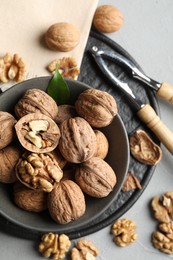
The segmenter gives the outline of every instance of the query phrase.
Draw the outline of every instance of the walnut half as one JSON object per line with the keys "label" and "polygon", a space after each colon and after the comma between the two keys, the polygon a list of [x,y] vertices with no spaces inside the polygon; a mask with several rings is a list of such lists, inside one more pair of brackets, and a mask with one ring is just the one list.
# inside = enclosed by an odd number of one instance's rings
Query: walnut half
{"label": "walnut half", "polygon": [[77,246],[73,248],[71,252],[71,259],[74,260],[95,260],[95,257],[98,256],[99,253],[97,248],[90,240],[82,239],[84,240],[79,240],[76,245]]}

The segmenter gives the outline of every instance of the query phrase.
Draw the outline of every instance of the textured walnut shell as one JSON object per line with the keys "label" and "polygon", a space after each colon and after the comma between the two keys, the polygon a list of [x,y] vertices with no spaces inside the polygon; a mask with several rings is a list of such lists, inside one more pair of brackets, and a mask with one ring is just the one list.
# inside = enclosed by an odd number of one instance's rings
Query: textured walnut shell
{"label": "textured walnut shell", "polygon": [[160,147],[153,141],[145,131],[141,130],[137,130],[137,131],[131,134],[129,139],[130,145],[130,150],[132,155],[139,161],[146,164],[151,165],[155,165],[161,160],[162,156],[162,151]]}
{"label": "textured walnut shell", "polygon": [[76,117],[77,115],[77,113],[74,106],[66,104],[62,105],[61,104],[58,108],[58,114],[56,118],[55,117],[55,122],[59,125],[65,121],[66,120],[70,118]]}
{"label": "textured walnut shell", "polygon": [[16,182],[14,185],[14,193],[13,191],[14,197],[14,201],[15,203],[18,207],[27,211],[36,212],[41,212],[47,209],[47,193],[40,191],[33,190],[28,188],[19,182]]}
{"label": "textured walnut shell", "polygon": [[[15,128],[18,139],[23,147],[27,150],[32,152],[41,153],[45,153],[53,151],[57,146],[59,142],[60,136],[60,130],[56,123],[49,117],[40,113],[31,113],[33,114],[28,114],[24,116],[16,123]],[[42,145],[41,147],[37,147],[34,143],[30,142],[26,137],[30,130],[28,124],[30,124],[28,123],[36,120],[44,120],[49,123],[48,128],[45,132],[41,132],[37,134],[42,140]]]}
{"label": "textured walnut shell", "polygon": [[75,103],[76,110],[78,114],[86,120],[91,126],[96,127],[104,127],[110,124],[117,113],[117,105],[115,99],[108,93],[104,91],[93,89],[87,89],[87,90],[81,93]]}
{"label": "textured walnut shell", "polygon": [[69,51],[73,49],[78,45],[80,37],[80,33],[78,29],[73,25],[68,23],[62,22],[60,23],[56,23],[49,27],[45,35],[45,40],[48,47],[52,50],[65,52]]}
{"label": "textured walnut shell", "polygon": [[56,103],[48,94],[43,91],[39,89],[30,89],[26,91],[24,95],[18,102],[15,106],[15,113],[18,119],[26,115],[27,114],[38,112],[39,112],[52,118],[53,119],[55,119],[58,113],[58,107]]}
{"label": "textured walnut shell", "polygon": [[100,5],[96,10],[93,20],[93,26],[100,32],[109,33],[118,31],[122,26],[124,22],[124,18],[123,15],[120,10],[115,7],[111,5]]}
{"label": "textured walnut shell", "polygon": [[14,126],[16,122],[16,120],[10,113],[6,112],[0,111],[0,126],[1,124],[0,131],[0,150],[2,149],[11,143],[13,140],[15,132],[14,130]]}
{"label": "textured walnut shell", "polygon": [[92,157],[92,158],[81,164],[76,170],[75,176],[75,180],[82,190],[84,192],[93,197],[99,197],[97,198],[105,197],[112,191],[116,183],[116,175],[110,165],[100,158],[96,157]]}
{"label": "textured walnut shell", "polygon": [[96,151],[94,155],[94,157],[98,157],[102,159],[105,159],[107,155],[109,147],[109,144],[107,138],[102,132],[98,130],[94,130],[95,134],[96,134],[97,146]]}
{"label": "textured walnut shell", "polygon": [[61,181],[58,185],[57,183],[54,188],[48,197],[48,207],[51,217],[57,222],[61,224],[65,224],[70,222],[71,221],[76,220],[82,216],[85,212],[86,208],[84,195],[83,194],[79,186],[74,182],[70,180],[63,180],[65,181]]}
{"label": "textured walnut shell", "polygon": [[92,157],[95,152],[96,148],[96,138],[95,134],[93,130],[86,120],[80,117],[75,117],[65,121],[61,124],[61,136],[59,144],[59,147],[60,151],[65,159],[70,162],[75,163],[80,163],[87,160],[91,157]]}
{"label": "textured walnut shell", "polygon": [[0,182],[5,183],[12,183],[16,181],[17,180],[15,172],[15,166],[20,157],[21,153],[21,151],[16,147],[12,146],[8,146],[6,147],[0,151]]}

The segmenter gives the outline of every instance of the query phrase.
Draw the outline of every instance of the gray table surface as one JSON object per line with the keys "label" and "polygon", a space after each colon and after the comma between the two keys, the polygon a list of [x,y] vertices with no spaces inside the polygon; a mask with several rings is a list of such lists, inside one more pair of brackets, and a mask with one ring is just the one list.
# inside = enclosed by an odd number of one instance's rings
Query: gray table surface
{"label": "gray table surface", "polygon": [[[128,51],[136,60],[147,74],[161,82],[166,81],[173,85],[173,7],[173,0],[120,0],[122,1],[114,0],[100,0],[98,5],[107,4],[112,4],[118,7],[124,13],[125,21],[123,28],[118,32],[106,35],[115,41]],[[173,159],[163,146],[163,158],[157,167],[151,180],[147,188],[139,199],[128,212],[121,217],[132,219],[137,223],[137,231],[139,238],[134,244],[124,248],[117,247],[113,242],[113,238],[110,232],[110,226],[107,227],[100,231],[85,237],[93,241],[99,249],[100,253],[97,259],[111,260],[116,259],[126,260],[131,259],[138,259],[143,260],[149,258],[150,260],[155,259],[166,259],[171,256],[164,254],[153,248],[151,241],[151,234],[156,228],[156,223],[150,214],[149,203],[152,197],[155,195],[161,194],[167,191],[173,191]],[[38,253],[36,248],[35,241],[31,241],[14,237],[4,233],[0,232],[0,260],[30,260],[43,258]],[[158,100],[160,106],[161,118],[173,132],[173,105],[168,104],[164,101]]]}

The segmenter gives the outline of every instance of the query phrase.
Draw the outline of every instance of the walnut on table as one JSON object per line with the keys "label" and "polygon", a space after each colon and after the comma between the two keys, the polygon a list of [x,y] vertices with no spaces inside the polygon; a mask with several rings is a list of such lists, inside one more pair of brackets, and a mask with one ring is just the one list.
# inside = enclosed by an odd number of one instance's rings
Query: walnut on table
{"label": "walnut on table", "polygon": [[115,236],[114,241],[117,245],[123,247],[127,246],[132,243],[137,239],[138,235],[135,233],[136,229],[136,225],[134,221],[127,219],[118,219],[112,226],[112,232],[114,235]]}
{"label": "walnut on table", "polygon": [[136,177],[132,172],[128,172],[128,173],[122,187],[122,191],[125,192],[136,189],[142,189],[141,185],[137,178]]}
{"label": "walnut on table", "polygon": [[60,235],[52,233],[46,233],[48,234],[44,234],[41,238],[41,242],[39,245],[39,251],[44,257],[48,258],[50,257],[55,260],[60,260],[64,259],[67,252],[69,251],[71,243],[68,236],[64,234],[60,234]]}
{"label": "walnut on table", "polygon": [[72,248],[71,253],[71,259],[74,260],[95,260],[95,257],[98,256],[99,252],[96,246],[90,240],[82,239],[84,240],[79,240],[76,245],[76,247]]}

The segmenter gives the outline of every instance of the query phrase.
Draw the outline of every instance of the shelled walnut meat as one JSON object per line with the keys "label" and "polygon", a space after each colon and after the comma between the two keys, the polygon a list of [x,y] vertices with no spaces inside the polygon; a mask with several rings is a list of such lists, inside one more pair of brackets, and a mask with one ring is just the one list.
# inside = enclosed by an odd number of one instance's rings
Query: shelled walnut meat
{"label": "shelled walnut meat", "polygon": [[79,260],[95,260],[95,257],[97,257],[99,253],[99,252],[98,248],[94,245],[92,241],[84,239],[82,239],[77,242],[75,247],[72,248],[71,253],[71,259],[74,260],[78,259]]}
{"label": "shelled walnut meat", "polygon": [[20,119],[18,121],[15,126],[16,133],[19,141],[24,148],[32,152],[43,153],[50,152],[56,148],[59,142],[60,136],[60,132],[59,128],[55,122],[49,117],[40,113],[32,113],[24,116]]}
{"label": "shelled walnut meat", "polygon": [[44,153],[46,154],[40,153],[40,154],[25,152],[19,160],[16,165],[16,175],[19,181],[28,187],[32,189],[41,191],[50,192],[53,190],[55,183],[60,181],[63,177],[63,173],[57,162],[54,157],[51,153]]}
{"label": "shelled walnut meat", "polygon": [[52,97],[51,97],[45,92],[39,89],[33,88],[35,89],[30,89],[25,92],[25,93],[17,103],[14,108],[16,116],[18,119],[28,114],[33,113],[39,112],[52,118],[53,119],[55,119],[58,113],[58,107],[56,103],[53,99]]}
{"label": "shelled walnut meat", "polygon": [[80,164],[76,170],[75,176],[75,180],[82,190],[84,192],[93,197],[95,197],[99,198],[106,197],[113,189],[116,183],[116,175],[115,173],[109,164],[100,158],[96,157],[93,157],[81,164]]}
{"label": "shelled walnut meat", "polygon": [[13,141],[15,134],[14,126],[16,122],[16,119],[10,113],[2,111],[0,111],[0,126],[1,124],[0,131],[0,150],[7,146],[8,145]]}
{"label": "shelled walnut meat", "polygon": [[14,185],[13,189],[14,199],[15,204],[20,208],[27,211],[36,212],[41,212],[47,209],[47,193],[43,191],[37,191],[29,188],[24,185],[20,182],[16,182]]}
{"label": "shelled walnut meat", "polygon": [[70,180],[65,180],[58,183],[57,183],[51,193],[49,193],[48,200],[48,206],[49,212],[51,216],[57,223],[64,224],[68,223],[73,220],[76,220],[82,216],[85,212],[86,208],[85,199],[82,191],[78,185],[74,182]]}
{"label": "shelled walnut meat", "polygon": [[81,93],[75,103],[75,107],[78,114],[86,120],[92,127],[96,127],[98,128],[108,126],[116,115],[117,113],[117,105],[115,99],[108,93],[107,92],[91,88],[86,90]]}
{"label": "shelled walnut meat", "polygon": [[15,172],[15,166],[20,157],[21,153],[20,149],[14,146],[9,145],[1,150],[0,151],[0,182],[5,183],[12,183],[16,181],[17,180]]}
{"label": "shelled walnut meat", "polygon": [[61,136],[59,144],[59,147],[60,151],[65,159],[70,162],[75,163],[79,163],[83,162],[87,160],[93,156],[96,150],[96,136],[94,132],[94,131],[86,120],[80,117],[75,117],[64,121],[61,125],[60,129],[61,131]]}

